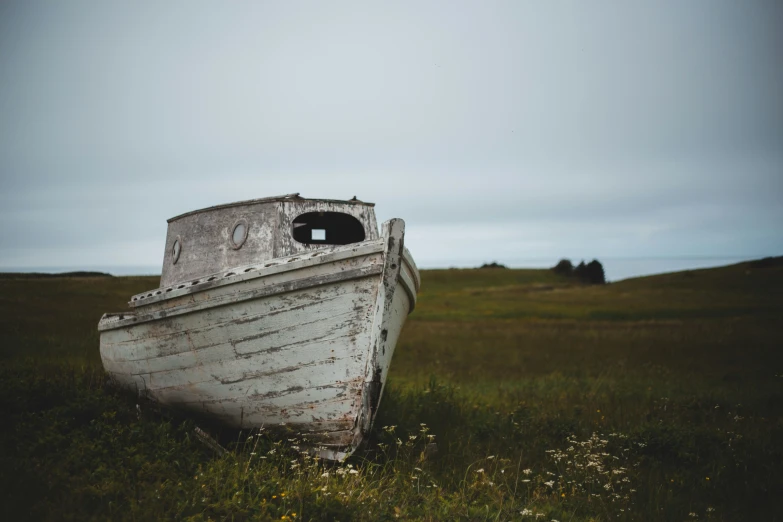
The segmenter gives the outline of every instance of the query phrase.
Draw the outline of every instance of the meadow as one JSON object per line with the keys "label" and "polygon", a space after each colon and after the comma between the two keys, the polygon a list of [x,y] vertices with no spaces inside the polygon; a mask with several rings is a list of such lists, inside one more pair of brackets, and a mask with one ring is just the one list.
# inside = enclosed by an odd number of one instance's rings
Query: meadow
{"label": "meadow", "polygon": [[783,487],[783,257],[723,267],[632,279],[601,286],[582,285],[546,270],[423,270],[420,300],[397,345],[390,376],[369,444],[343,464],[323,463],[300,451],[298,439],[278,441],[263,432],[210,431],[228,451],[215,451],[195,437],[196,423],[110,387],[101,368],[96,325],[103,311],[122,311],[129,296],[158,286],[154,277],[0,278],[0,518],[6,520],[500,520],[581,521],[783,520],[779,497]]}

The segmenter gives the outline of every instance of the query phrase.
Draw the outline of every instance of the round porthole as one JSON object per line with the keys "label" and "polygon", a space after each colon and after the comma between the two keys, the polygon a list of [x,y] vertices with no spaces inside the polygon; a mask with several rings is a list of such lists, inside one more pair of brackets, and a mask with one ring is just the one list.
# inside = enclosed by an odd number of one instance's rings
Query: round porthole
{"label": "round porthole", "polygon": [[249,229],[247,221],[244,219],[238,219],[234,224],[231,229],[230,241],[233,249],[238,249],[242,247],[247,238]]}
{"label": "round porthole", "polygon": [[171,248],[172,264],[176,264],[180,256],[182,248],[181,244],[181,240],[179,236],[177,236],[173,243]]}

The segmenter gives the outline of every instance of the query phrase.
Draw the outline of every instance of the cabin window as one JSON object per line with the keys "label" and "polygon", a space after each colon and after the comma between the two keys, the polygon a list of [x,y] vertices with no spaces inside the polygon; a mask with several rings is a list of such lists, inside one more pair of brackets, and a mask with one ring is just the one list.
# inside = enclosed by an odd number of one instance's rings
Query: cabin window
{"label": "cabin window", "polygon": [[366,238],[363,224],[356,218],[346,213],[323,211],[325,212],[310,212],[302,214],[295,218],[293,222],[293,236],[296,241],[306,244],[326,244],[343,245],[362,241]]}
{"label": "cabin window", "polygon": [[235,222],[231,229],[231,246],[235,249],[239,249],[243,245],[247,238],[248,232],[248,224],[245,219],[241,219]]}
{"label": "cabin window", "polygon": [[176,264],[180,256],[181,252],[181,242],[179,236],[174,240],[171,250],[172,260],[172,264]]}

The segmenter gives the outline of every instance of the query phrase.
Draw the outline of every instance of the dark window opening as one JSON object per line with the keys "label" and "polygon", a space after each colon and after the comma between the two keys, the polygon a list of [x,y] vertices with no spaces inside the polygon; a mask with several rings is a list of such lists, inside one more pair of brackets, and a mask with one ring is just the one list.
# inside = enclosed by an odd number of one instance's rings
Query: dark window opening
{"label": "dark window opening", "polygon": [[308,212],[295,218],[293,222],[293,236],[296,241],[306,244],[327,244],[342,245],[359,242],[365,240],[365,230],[360,221],[351,215],[337,212]]}

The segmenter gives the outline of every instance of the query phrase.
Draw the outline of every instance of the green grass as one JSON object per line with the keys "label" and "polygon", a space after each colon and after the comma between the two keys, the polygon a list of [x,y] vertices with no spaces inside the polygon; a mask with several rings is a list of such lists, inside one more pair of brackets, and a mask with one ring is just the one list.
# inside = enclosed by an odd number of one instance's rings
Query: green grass
{"label": "green grass", "polygon": [[775,496],[783,487],[783,262],[776,260],[634,279],[603,286],[581,286],[543,270],[425,270],[419,303],[398,342],[389,381],[369,444],[343,465],[324,464],[298,452],[298,440],[277,441],[263,434],[213,431],[230,451],[220,457],[194,438],[194,423],[106,386],[98,354],[97,320],[104,311],[122,311],[129,296],[157,286],[157,278],[0,279],[0,445],[0,517],[6,520],[168,519],[217,520],[536,520],[632,520],[719,520],[783,520]]}

